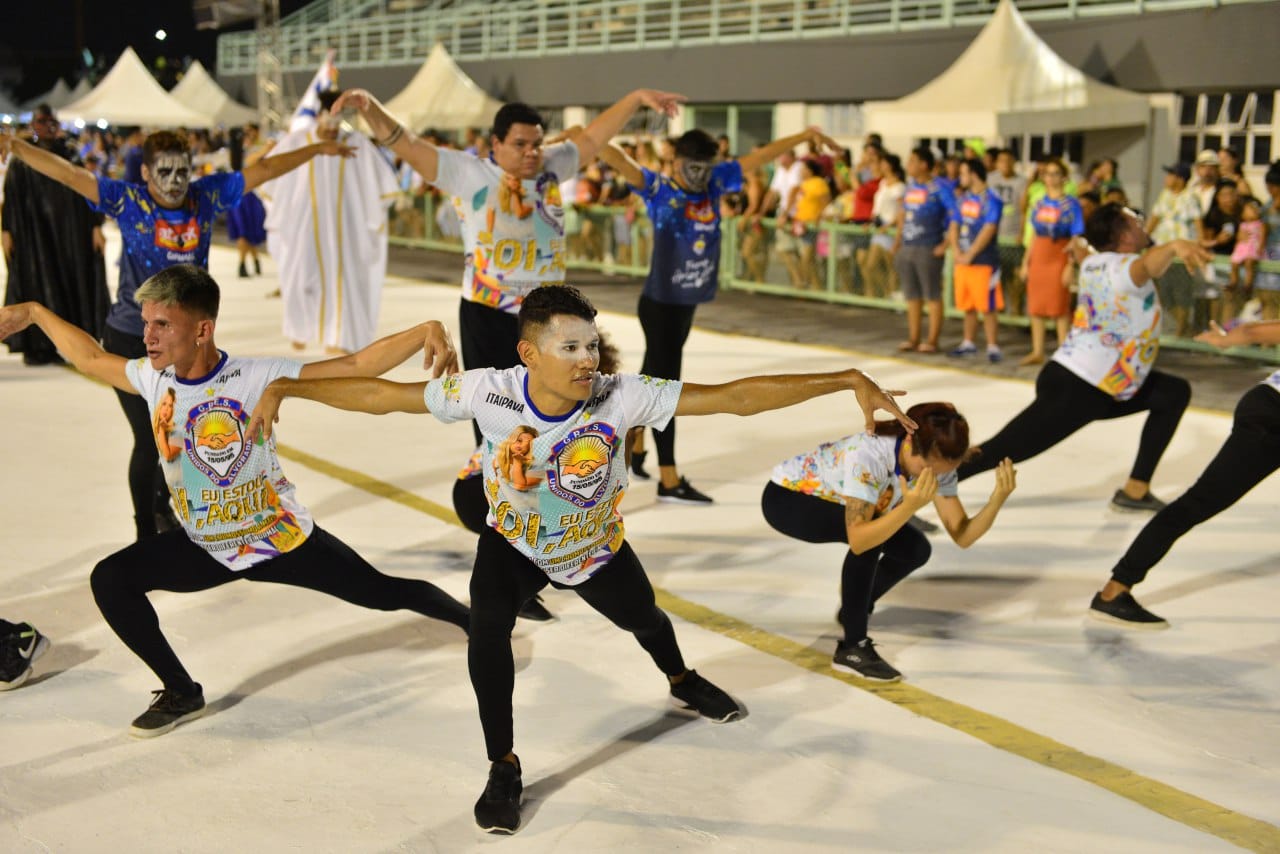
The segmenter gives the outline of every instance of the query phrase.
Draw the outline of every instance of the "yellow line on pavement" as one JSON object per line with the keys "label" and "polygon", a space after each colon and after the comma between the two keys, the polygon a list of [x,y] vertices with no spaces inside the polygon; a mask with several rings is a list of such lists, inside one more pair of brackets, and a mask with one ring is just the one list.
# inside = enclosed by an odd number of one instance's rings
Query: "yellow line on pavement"
{"label": "yellow line on pavement", "polygon": [[[1093,784],[1184,825],[1249,850],[1280,852],[1280,828],[1234,811],[1095,756],[1083,752],[998,717],[952,701],[908,683],[884,684],[868,683],[830,668],[830,655],[683,598],[662,588],[655,587],[659,606],[689,622],[824,677],[834,679],[1014,755]],[[277,444],[278,455],[354,487],[446,522],[461,525],[454,511],[394,485],[285,445]]]}

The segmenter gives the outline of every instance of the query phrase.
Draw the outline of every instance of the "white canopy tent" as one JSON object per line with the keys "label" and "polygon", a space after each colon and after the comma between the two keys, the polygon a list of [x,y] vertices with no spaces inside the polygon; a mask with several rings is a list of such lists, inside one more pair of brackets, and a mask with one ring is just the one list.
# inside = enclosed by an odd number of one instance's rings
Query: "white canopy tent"
{"label": "white canopy tent", "polygon": [[388,111],[408,127],[418,131],[428,128],[447,130],[459,130],[471,127],[488,127],[502,102],[490,96],[462,71],[442,44],[436,43],[426,60],[404,89],[384,104]]}
{"label": "white canopy tent", "polygon": [[78,119],[89,123],[103,120],[113,124],[152,127],[209,127],[215,123],[209,114],[187,106],[169,95],[151,75],[131,47],[127,48],[109,72],[92,91],[58,111],[60,120],[67,121]]}
{"label": "white canopy tent", "polygon": [[258,112],[233,100],[227,92],[220,87],[199,61],[194,61],[177,85],[169,92],[170,96],[194,110],[208,114],[216,124],[225,126],[240,125],[258,120]]}
{"label": "white canopy tent", "polygon": [[1145,126],[1151,122],[1151,104],[1145,96],[1099,82],[1066,62],[1033,32],[1011,0],[1002,0],[990,20],[956,61],[934,80],[914,92],[892,102],[869,102],[864,108],[865,126],[886,136],[1006,138],[1026,134],[1045,134],[1069,131]]}

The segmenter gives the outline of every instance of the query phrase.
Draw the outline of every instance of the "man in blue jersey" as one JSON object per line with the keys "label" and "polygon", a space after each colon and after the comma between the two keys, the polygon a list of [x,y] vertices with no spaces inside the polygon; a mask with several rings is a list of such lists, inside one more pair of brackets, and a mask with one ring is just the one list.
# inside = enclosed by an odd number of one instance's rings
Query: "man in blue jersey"
{"label": "man in blue jersey", "polygon": [[996,237],[1003,211],[1003,204],[999,196],[986,185],[986,168],[979,158],[970,158],[961,163],[959,173],[960,194],[950,214],[948,236],[955,256],[954,279],[954,296],[957,309],[964,312],[964,340],[951,354],[955,356],[971,356],[977,353],[975,340],[979,313],[982,313],[989,362],[996,363],[1003,358],[997,342],[997,314],[1004,306],[1001,284],[1000,258]]}
{"label": "man in blue jersey", "polygon": [[[911,151],[906,166],[908,181],[897,223],[897,230],[893,247],[894,261],[908,309],[908,338],[897,348],[902,351],[937,352],[943,322],[942,297],[942,273],[947,244],[947,227],[949,212],[954,203],[954,190],[941,179],[932,177],[936,159],[929,147],[921,146]],[[926,304],[929,318],[928,339],[921,342],[922,313]]]}
{"label": "man in blue jersey", "polygon": [[[743,175],[756,170],[805,141],[816,151],[823,147],[838,152],[840,146],[815,127],[760,147],[739,158],[716,162],[718,147],[715,139],[702,130],[690,130],[676,140],[673,173],[671,178],[642,167],[621,150],[609,144],[601,148],[601,157],[642,197],[653,226],[653,250],[647,278],[636,310],[647,342],[640,373],[666,379],[680,379],[683,352],[698,304],[712,301],[717,293],[720,255],[720,197],[742,191]],[[659,465],[658,501],[706,506],[713,500],[693,487],[678,471],[674,453],[675,421],[664,429],[653,430]],[[633,472],[638,474],[644,458],[641,451],[633,461]]]}

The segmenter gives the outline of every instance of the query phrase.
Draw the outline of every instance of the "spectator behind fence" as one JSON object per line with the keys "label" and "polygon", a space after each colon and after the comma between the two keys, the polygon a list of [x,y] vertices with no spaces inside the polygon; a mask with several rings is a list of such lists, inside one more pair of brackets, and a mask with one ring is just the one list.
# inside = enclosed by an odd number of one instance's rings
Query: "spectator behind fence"
{"label": "spectator behind fence", "polygon": [[858,262],[864,285],[865,295],[877,298],[886,298],[898,290],[898,279],[894,264],[893,248],[895,239],[893,231],[901,213],[903,197],[906,189],[905,176],[900,158],[895,154],[883,153],[877,162],[877,172],[880,179],[873,205],[873,221],[875,230],[868,247],[858,251]]}
{"label": "spectator behind fence", "polygon": [[[829,181],[824,177],[821,162],[815,158],[806,158],[801,163],[801,182],[792,191],[792,200],[788,207],[794,210],[790,224],[790,234],[796,238],[799,244],[799,280],[792,283],[804,290],[822,290],[817,263],[816,247],[818,236],[818,227],[825,209],[832,199]],[[783,222],[781,215],[778,221]]]}
{"label": "spectator behind fence", "polygon": [[1192,187],[1197,196],[1200,203],[1201,210],[1206,213],[1211,209],[1215,193],[1217,189],[1220,172],[1220,161],[1217,153],[1210,149],[1205,149],[1200,152],[1196,158],[1194,165],[1195,169],[1195,179],[1192,183]]}
{"label": "spectator behind fence", "polygon": [[[1154,243],[1161,244],[1176,240],[1199,242],[1202,213],[1198,196],[1189,184],[1191,169],[1189,164],[1179,163],[1164,167],[1164,186],[1153,207],[1147,222],[1147,231]],[[1194,306],[1195,279],[1184,265],[1174,264],[1156,281],[1162,302],[1174,318],[1174,332],[1177,337],[1186,337],[1189,332],[1190,309]]]}
{"label": "spectator behind fence", "polygon": [[[1220,181],[1207,211],[1202,219],[1201,245],[1208,249],[1220,261],[1228,262],[1233,251],[1241,218],[1240,197],[1234,181],[1226,179]],[[1205,326],[1209,319],[1217,319],[1222,326],[1235,317],[1243,303],[1240,289],[1227,284],[1219,285],[1228,278],[1217,268],[1206,267],[1206,286],[1202,292],[1199,301],[1205,310]]]}
{"label": "spectator behind fence", "polygon": [[1219,179],[1226,179],[1234,182],[1241,197],[1245,198],[1254,196],[1253,190],[1241,171],[1241,158],[1239,150],[1230,146],[1223,146],[1218,150],[1219,166]]}
{"label": "spectator behind fence", "polygon": [[[737,224],[739,239],[739,253],[744,263],[746,276],[750,281],[761,282],[765,281],[767,271],[768,253],[767,233],[760,220],[765,212],[764,207],[769,189],[763,166],[744,170],[744,188],[745,204],[742,215]],[[761,146],[756,146],[753,151],[758,151]]]}
{"label": "spectator behind fence", "polygon": [[1079,201],[1065,192],[1066,165],[1059,159],[1048,159],[1042,165],[1041,170],[1044,192],[1032,209],[1029,216],[1033,237],[1023,261],[1021,273],[1027,284],[1027,311],[1031,318],[1032,350],[1019,364],[1024,365],[1040,365],[1046,360],[1046,319],[1052,318],[1055,322],[1059,345],[1067,339],[1071,310],[1071,298],[1069,286],[1073,278],[1068,251],[1072,238],[1084,235],[1085,221]]}
{"label": "spectator behind fence", "polygon": [[1262,203],[1257,198],[1249,197],[1242,202],[1241,217],[1234,249],[1231,258],[1230,286],[1237,289],[1246,300],[1252,299],[1258,261],[1264,257],[1267,227],[1262,218]]}
{"label": "spectator behind fence", "polygon": [[[1270,165],[1264,180],[1268,200],[1263,211],[1263,220],[1267,227],[1264,259],[1274,263],[1280,262],[1280,159]],[[1255,284],[1257,294],[1262,304],[1263,319],[1268,320],[1280,319],[1280,272],[1274,272],[1259,270]]]}
{"label": "spectator behind fence", "polygon": [[[908,338],[897,347],[901,351],[937,352],[942,325],[942,271],[947,244],[945,231],[948,214],[955,201],[953,186],[933,176],[935,160],[929,147],[922,146],[911,151],[905,171],[910,179],[905,191],[893,246],[894,262],[907,304]],[[928,339],[921,343],[922,309],[928,304]]]}
{"label": "spectator behind fence", "polygon": [[987,186],[1000,197],[1002,204],[1002,216],[997,236],[1001,278],[1009,314],[1021,314],[1025,283],[1020,274],[1021,263],[1024,255],[1022,224],[1025,219],[1025,195],[1028,182],[1027,178],[1016,171],[1016,160],[1012,151],[1006,148],[988,149],[988,154],[993,155],[995,170],[988,173]]}

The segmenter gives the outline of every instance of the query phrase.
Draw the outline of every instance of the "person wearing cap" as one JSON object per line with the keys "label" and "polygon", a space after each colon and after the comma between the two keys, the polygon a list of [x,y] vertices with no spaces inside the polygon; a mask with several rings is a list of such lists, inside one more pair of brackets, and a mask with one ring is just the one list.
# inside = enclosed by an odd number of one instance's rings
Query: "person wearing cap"
{"label": "person wearing cap", "polygon": [[[1191,174],[1191,166],[1184,162],[1163,166],[1165,174],[1164,186],[1153,207],[1147,222],[1147,231],[1154,243],[1160,244],[1175,240],[1188,240],[1199,242],[1201,235],[1201,220],[1203,213],[1198,195],[1188,184]],[[1170,309],[1175,323],[1175,335],[1185,338],[1189,328],[1190,310],[1194,303],[1194,280],[1184,266],[1177,264],[1171,266],[1157,281],[1162,303]]]}
{"label": "person wearing cap", "polygon": [[1208,212],[1211,208],[1213,197],[1217,189],[1220,172],[1220,161],[1217,153],[1211,149],[1204,149],[1198,155],[1194,164],[1196,179],[1191,185],[1198,198],[1202,212]]}

